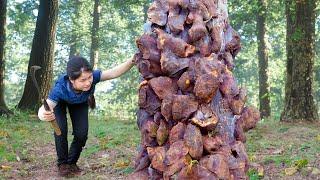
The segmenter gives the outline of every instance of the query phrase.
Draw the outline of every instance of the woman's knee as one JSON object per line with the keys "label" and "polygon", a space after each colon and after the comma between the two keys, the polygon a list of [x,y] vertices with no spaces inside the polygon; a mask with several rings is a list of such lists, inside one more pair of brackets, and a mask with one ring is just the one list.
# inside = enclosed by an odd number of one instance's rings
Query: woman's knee
{"label": "woman's knee", "polygon": [[77,132],[79,133],[74,133],[74,137],[76,141],[77,141],[84,146],[88,138],[88,133],[86,132]]}

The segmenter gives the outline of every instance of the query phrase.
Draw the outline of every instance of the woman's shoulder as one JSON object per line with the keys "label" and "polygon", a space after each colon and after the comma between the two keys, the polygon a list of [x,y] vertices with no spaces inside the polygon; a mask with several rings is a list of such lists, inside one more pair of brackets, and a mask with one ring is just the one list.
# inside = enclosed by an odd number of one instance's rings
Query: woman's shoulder
{"label": "woman's shoulder", "polygon": [[68,82],[69,80],[67,75],[60,75],[56,81],[55,82],[52,88],[53,89],[59,89],[60,91],[67,88]]}
{"label": "woman's shoulder", "polygon": [[53,85],[48,96],[48,98],[56,102],[57,102],[61,99],[64,99],[64,97],[67,91],[67,86],[68,78],[65,77],[68,77],[64,75],[60,75]]}
{"label": "woman's shoulder", "polygon": [[93,70],[92,74],[93,72],[93,84],[98,84],[96,83],[100,82],[101,78],[101,73],[103,72],[99,69],[95,70]]}

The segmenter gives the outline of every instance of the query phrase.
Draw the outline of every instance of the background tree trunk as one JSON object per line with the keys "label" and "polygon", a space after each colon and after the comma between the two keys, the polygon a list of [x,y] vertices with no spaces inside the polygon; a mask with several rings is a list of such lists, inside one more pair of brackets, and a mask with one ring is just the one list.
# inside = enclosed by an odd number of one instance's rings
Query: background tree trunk
{"label": "background tree trunk", "polygon": [[78,30],[79,26],[78,19],[80,16],[80,10],[81,2],[78,0],[74,0],[73,2],[72,0],[73,6],[73,10],[74,10],[72,15],[70,15],[75,17],[72,17],[72,32],[70,44],[69,59],[73,56],[78,56],[80,53],[78,42],[79,40]]}
{"label": "background tree trunk", "polygon": [[11,113],[6,105],[4,98],[4,81],[5,63],[5,50],[6,32],[6,28],[5,30],[6,22],[6,16],[7,0],[1,0],[0,3],[0,115],[5,114],[9,114]]}
{"label": "background tree trunk", "polygon": [[91,33],[92,42],[91,47],[90,58],[90,62],[94,69],[98,68],[97,67],[99,55],[99,27],[100,9],[101,9],[100,4],[100,0],[95,0],[94,7],[93,19],[93,23]]}
{"label": "background tree trunk", "polygon": [[40,99],[39,95],[36,90],[31,78],[30,67],[34,65],[37,65],[43,68],[36,73],[36,78],[40,86],[41,96],[47,96],[51,85],[53,70],[54,47],[55,43],[56,27],[58,8],[58,0],[40,0],[38,15],[36,25],[30,58],[28,66],[28,74],[25,85],[23,95],[18,105],[18,108],[25,110],[27,109],[34,110],[38,108],[40,104]]}
{"label": "background tree trunk", "polygon": [[315,9],[316,7],[315,0],[297,1],[291,1],[287,0],[286,3],[287,29],[287,80],[285,89],[285,105],[281,117],[281,121],[287,121],[308,120],[312,121],[318,119],[317,108],[314,101],[313,94],[313,71],[315,55],[314,43],[315,41]]}
{"label": "background tree trunk", "polygon": [[264,117],[269,117],[271,112],[270,105],[270,92],[268,80],[268,50],[266,46],[267,43],[266,38],[266,1],[264,0],[258,0],[258,4],[257,23],[257,29],[258,50],[259,66],[259,97],[260,106],[259,108],[262,119]]}

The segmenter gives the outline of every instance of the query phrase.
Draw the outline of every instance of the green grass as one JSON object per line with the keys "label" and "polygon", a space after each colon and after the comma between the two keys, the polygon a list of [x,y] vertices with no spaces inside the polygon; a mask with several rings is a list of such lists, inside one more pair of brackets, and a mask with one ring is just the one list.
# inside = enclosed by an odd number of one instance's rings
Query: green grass
{"label": "green grass", "polygon": [[[15,115],[9,118],[4,117],[0,117],[0,162],[9,162],[16,161],[16,156],[17,152],[21,155],[26,155],[31,147],[38,145],[49,143],[54,143],[54,140],[51,127],[49,123],[38,120],[35,116],[31,117],[26,113],[19,112],[15,112]],[[102,150],[111,149],[115,149],[123,147],[136,147],[140,139],[140,134],[134,121],[125,121],[114,119],[110,119],[90,117],[89,124],[89,135],[86,149],[83,154],[84,156],[88,156]],[[72,130],[70,122],[69,120],[68,128],[69,126],[68,139],[70,144],[72,140]]]}
{"label": "green grass", "polygon": [[[0,117],[0,162],[11,162],[17,160],[17,156],[26,156],[26,155],[31,147],[30,144],[36,144],[44,142],[49,137],[41,131],[44,129],[45,124],[40,122],[40,121],[35,119],[34,117],[30,117],[27,113],[15,112],[15,115],[9,118],[5,117]],[[18,158],[24,158],[20,157]]]}
{"label": "green grass", "polygon": [[124,147],[132,148],[137,147],[140,140],[140,134],[135,121],[129,121],[119,120],[114,118],[110,119],[91,117],[89,124],[89,138],[93,136],[98,141],[94,146],[89,145],[84,153],[86,157],[87,156],[91,155],[91,154],[101,150],[116,149],[120,149]]}
{"label": "green grass", "polygon": [[[320,152],[320,139],[319,124],[305,123],[307,122],[299,123],[283,123],[272,119],[268,119],[258,123],[256,128],[247,133],[247,140],[246,144],[247,152],[251,161],[261,164],[267,168],[274,164],[275,168],[273,173],[278,173],[279,177],[284,176],[284,169],[294,167],[298,169],[301,174],[306,173],[308,166],[312,166],[315,162],[317,154]],[[250,179],[256,179],[256,174],[254,170],[248,172]]]}
{"label": "green grass", "polygon": [[248,173],[247,173],[249,177],[250,180],[258,180],[262,179],[261,175],[260,177],[258,173],[255,169],[249,169]]}
{"label": "green grass", "polygon": [[[310,173],[308,169],[317,163],[315,157],[319,156],[320,148],[320,138],[319,125],[304,123],[298,123],[292,124],[279,122],[271,119],[267,119],[258,123],[256,128],[250,131],[246,134],[247,138],[246,147],[249,158],[251,162],[261,164],[265,169],[264,176],[273,179],[280,179],[284,177],[286,168],[297,168],[297,173],[303,177],[307,177]],[[81,156],[82,162],[87,161],[97,168],[104,168],[108,169],[115,175],[126,175],[134,171],[131,162],[140,140],[140,133],[137,127],[135,120],[122,120],[99,116],[91,116],[89,122],[89,135],[86,147]],[[54,143],[54,139],[52,135],[52,130],[49,123],[38,120],[35,116],[31,116],[26,113],[16,112],[16,114],[10,118],[0,117],[0,165],[5,164],[9,162],[13,163],[17,161],[17,156],[21,159],[28,159],[30,164],[35,164],[42,160],[33,153],[35,147],[48,147],[52,147]],[[248,173],[249,179],[256,180],[265,178],[255,169],[251,168]],[[23,177],[28,177],[28,168],[22,166],[20,174]],[[69,121],[69,144],[72,139],[72,129]],[[86,177],[95,177],[98,172],[92,171]],[[55,155],[51,155],[47,161],[55,162]],[[43,166],[50,166],[49,162],[43,162]],[[102,177],[106,174],[97,174]],[[55,150],[50,149],[52,153]]]}
{"label": "green grass", "polygon": [[[19,172],[15,173],[20,177],[29,177],[28,169],[30,165],[39,165],[39,162],[44,167],[49,167],[55,164],[56,159],[54,147],[54,142],[53,131],[49,123],[38,120],[36,116],[31,116],[27,113],[15,112],[15,115],[9,118],[0,117],[0,174],[3,173],[0,177],[11,177],[13,169],[18,168],[14,165],[19,160],[25,160],[29,163],[24,163],[19,165]],[[135,120],[120,120],[115,118],[111,118],[90,116],[89,121],[89,132],[86,146],[81,155],[80,162],[87,162],[95,164],[98,167],[112,167],[112,172],[118,175],[125,175],[134,171],[130,164],[140,140],[140,133],[136,125]],[[72,126],[70,121],[68,120],[68,138],[69,146],[72,141]],[[52,155],[40,158],[36,156],[39,154],[47,153],[48,149]],[[10,170],[1,169],[1,164],[10,167]],[[88,178],[94,176],[94,172],[88,173]],[[107,156],[104,158],[98,157],[99,153]]]}
{"label": "green grass", "polygon": [[131,147],[136,146],[139,142],[140,138],[140,134],[137,127],[136,126],[136,122],[134,121],[125,121],[114,119],[108,119],[106,120],[97,120],[97,122],[93,124],[93,127],[91,126],[93,129],[92,134],[100,140],[99,144],[102,149],[115,148],[116,148],[121,145],[128,146],[126,147]]}

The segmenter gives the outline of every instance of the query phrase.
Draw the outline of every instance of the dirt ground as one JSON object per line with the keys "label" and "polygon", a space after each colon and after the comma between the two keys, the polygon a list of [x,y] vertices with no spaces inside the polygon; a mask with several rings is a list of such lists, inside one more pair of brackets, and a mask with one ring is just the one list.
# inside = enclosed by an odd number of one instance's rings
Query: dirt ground
{"label": "dirt ground", "polygon": [[258,169],[254,166],[260,165],[263,169],[263,176],[256,178],[251,179],[261,179],[272,180],[276,179],[291,180],[316,180],[320,179],[320,123],[310,123],[300,122],[292,124],[293,123],[287,123],[271,122],[273,123],[260,124],[252,131],[247,134],[248,141],[247,142],[247,151],[254,169]]}
{"label": "dirt ground", "polygon": [[[1,170],[3,174],[0,177],[7,179],[35,179],[39,180],[56,179],[125,179],[125,177],[117,167],[122,165],[116,165],[111,162],[117,162],[117,152],[113,150],[100,151],[88,157],[80,157],[78,164],[81,169],[83,169],[83,174],[80,176],[71,176],[67,178],[61,178],[58,174],[56,163],[56,154],[54,144],[47,144],[36,148],[30,152],[34,155],[32,159],[22,159],[18,162],[14,162],[6,163],[5,165],[8,169],[4,170],[4,169]],[[123,167],[131,166],[131,164],[122,164]]]}
{"label": "dirt ground", "polygon": [[[261,176],[250,176],[250,179],[261,179],[272,180],[276,179],[293,180],[313,180],[320,179],[320,128],[319,124],[300,124],[296,125],[286,124],[271,124],[261,124],[254,130],[247,134],[248,139],[247,144],[247,149],[252,168],[257,172],[263,170]],[[70,177],[67,179],[125,179],[133,170],[133,160],[136,153],[136,149],[118,145],[122,148],[111,148],[95,152],[88,155],[81,155],[78,165],[84,170],[84,174],[80,176]],[[29,151],[28,158],[23,158],[18,161],[0,164],[0,179],[64,179],[58,176],[56,165],[56,159],[54,143],[50,143],[36,146]],[[92,145],[98,141],[91,136],[91,141],[88,146]],[[307,163],[298,167],[297,162],[304,161],[305,158]]]}

